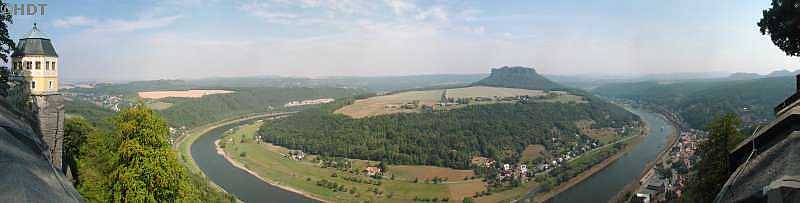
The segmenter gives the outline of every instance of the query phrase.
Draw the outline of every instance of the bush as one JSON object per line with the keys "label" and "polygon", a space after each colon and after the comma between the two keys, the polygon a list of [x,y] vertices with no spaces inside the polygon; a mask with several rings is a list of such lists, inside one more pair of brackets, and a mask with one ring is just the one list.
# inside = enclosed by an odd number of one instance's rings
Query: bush
{"label": "bush", "polygon": [[463,203],[475,203],[474,199],[471,197],[465,197],[462,202]]}

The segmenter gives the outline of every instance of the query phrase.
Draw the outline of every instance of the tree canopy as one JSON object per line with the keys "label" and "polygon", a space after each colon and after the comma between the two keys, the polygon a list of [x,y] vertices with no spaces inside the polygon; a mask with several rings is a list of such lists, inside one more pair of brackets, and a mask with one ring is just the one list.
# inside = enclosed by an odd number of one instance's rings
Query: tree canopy
{"label": "tree canopy", "polygon": [[760,31],[763,35],[770,35],[772,42],[788,55],[791,56],[800,56],[800,2],[795,0],[772,0],[771,7],[763,11],[763,17],[758,23]]}
{"label": "tree canopy", "polygon": [[710,134],[707,140],[700,144],[698,152],[700,157],[690,181],[687,198],[699,202],[712,202],[716,194],[720,190],[727,180],[729,175],[728,152],[734,142],[742,136],[738,130],[741,121],[734,113],[729,113],[725,115],[717,118],[709,124],[708,129]]}
{"label": "tree canopy", "polygon": [[[96,129],[86,120],[79,118],[71,118],[66,120],[65,127],[65,150],[69,166],[76,179],[75,184],[77,189],[88,202],[156,202],[195,201],[199,200],[197,196],[202,195],[204,199],[207,194],[192,181],[185,168],[178,162],[177,157],[167,140],[169,130],[165,120],[140,103],[133,107],[117,113],[113,118],[113,129]],[[202,190],[200,194],[196,194],[198,189]]]}
{"label": "tree canopy", "polygon": [[156,116],[152,110],[146,108],[142,103],[132,108],[120,112],[113,120],[117,128],[112,137],[114,138],[112,147],[117,149],[117,155],[110,163],[113,169],[110,174],[110,183],[113,201],[154,202],[174,201],[191,198],[191,192],[185,169],[177,160],[175,152],[171,148],[167,140],[169,129],[166,122],[163,118]]}

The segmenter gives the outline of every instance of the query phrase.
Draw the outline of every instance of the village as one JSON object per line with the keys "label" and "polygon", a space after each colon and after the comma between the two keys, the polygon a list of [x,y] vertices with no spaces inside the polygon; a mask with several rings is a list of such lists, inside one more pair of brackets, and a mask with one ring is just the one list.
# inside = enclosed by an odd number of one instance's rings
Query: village
{"label": "village", "polygon": [[114,95],[98,94],[91,92],[64,92],[63,94],[66,100],[76,100],[85,101],[93,104],[97,106],[117,112],[126,105],[130,105],[130,102],[125,101],[123,95]]}
{"label": "village", "polygon": [[686,185],[688,182],[689,172],[694,166],[698,158],[696,153],[700,144],[704,141],[708,134],[707,132],[694,129],[688,129],[681,131],[676,141],[662,157],[657,161],[655,166],[646,172],[639,182],[640,186],[637,190],[635,196],[645,202],[660,202],[679,197],[683,195]]}
{"label": "village", "polygon": [[331,98],[322,98],[320,99],[316,99],[297,101],[291,101],[285,104],[284,103],[284,107],[291,107],[308,105],[323,104],[327,103],[331,103],[335,101],[335,99]]}

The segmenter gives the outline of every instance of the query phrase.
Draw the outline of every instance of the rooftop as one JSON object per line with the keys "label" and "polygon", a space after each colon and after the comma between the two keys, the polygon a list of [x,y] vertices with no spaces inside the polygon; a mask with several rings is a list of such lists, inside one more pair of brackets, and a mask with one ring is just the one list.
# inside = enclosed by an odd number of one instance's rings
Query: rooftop
{"label": "rooftop", "polygon": [[47,56],[57,57],[58,56],[49,38],[42,32],[38,28],[35,23],[32,29],[24,38],[20,39],[14,52],[11,57],[21,57],[30,55]]}

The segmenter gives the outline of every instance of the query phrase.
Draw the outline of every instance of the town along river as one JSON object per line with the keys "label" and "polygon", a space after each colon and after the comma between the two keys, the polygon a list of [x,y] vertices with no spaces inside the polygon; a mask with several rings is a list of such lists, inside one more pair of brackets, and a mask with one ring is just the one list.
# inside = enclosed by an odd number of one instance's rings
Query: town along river
{"label": "town along river", "polygon": [[665,147],[668,142],[669,135],[676,130],[669,122],[659,115],[639,109],[627,109],[640,116],[650,129],[644,140],[633,149],[605,168],[565,191],[547,201],[556,203],[565,202],[607,202],[620,191],[629,183],[636,180],[643,171],[647,164],[656,159],[658,155]]}
{"label": "town along river", "polygon": [[316,201],[294,193],[279,188],[262,181],[258,178],[232,165],[216,152],[214,141],[222,137],[225,131],[239,125],[247,124],[263,118],[256,118],[222,126],[214,129],[200,136],[191,146],[191,153],[200,169],[204,172],[209,179],[244,202],[316,202]]}

